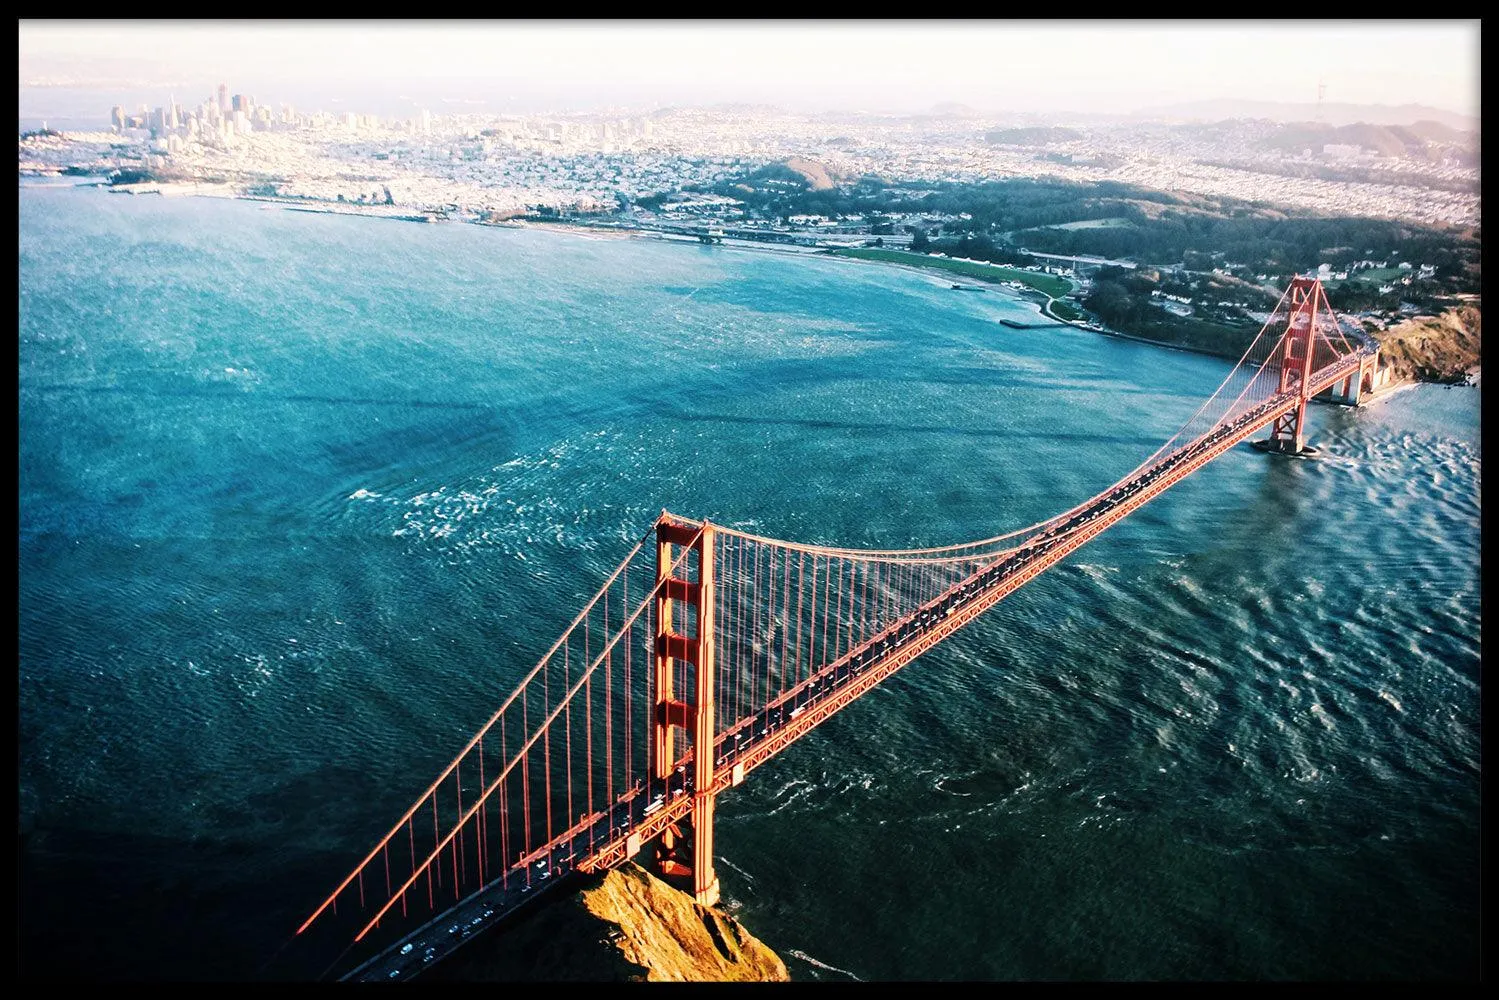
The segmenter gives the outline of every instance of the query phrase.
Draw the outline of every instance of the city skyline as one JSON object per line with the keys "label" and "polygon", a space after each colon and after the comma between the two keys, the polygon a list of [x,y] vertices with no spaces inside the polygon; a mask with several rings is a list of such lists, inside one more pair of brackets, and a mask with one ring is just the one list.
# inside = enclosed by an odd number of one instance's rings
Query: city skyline
{"label": "city skyline", "polygon": [[[345,22],[97,22],[23,21],[20,26],[21,114],[69,114],[68,92],[139,94],[182,89],[195,95],[232,76],[250,90],[278,89],[277,99],[297,104],[368,105],[372,111],[427,104],[468,106],[494,112],[745,103],[772,104],[803,112],[842,111],[913,113],[952,103],[986,113],[1133,114],[1172,104],[1216,100],[1427,106],[1477,118],[1480,109],[1478,21],[1296,22],[1296,50],[1286,51],[1292,25],[1273,22],[581,22]],[[149,41],[150,57],[136,54]]]}

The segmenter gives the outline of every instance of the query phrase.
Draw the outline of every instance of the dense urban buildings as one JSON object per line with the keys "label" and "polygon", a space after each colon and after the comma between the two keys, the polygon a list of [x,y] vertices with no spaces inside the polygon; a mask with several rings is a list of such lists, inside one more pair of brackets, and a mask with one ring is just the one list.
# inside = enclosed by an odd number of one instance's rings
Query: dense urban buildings
{"label": "dense urban buildings", "polygon": [[240,192],[357,203],[373,201],[415,210],[506,213],[544,206],[563,212],[608,210],[637,198],[715,183],[755,166],[796,156],[815,161],[840,179],[874,175],[888,180],[970,182],[1013,177],[1048,177],[1081,182],[1114,181],[1158,189],[1343,214],[1399,219],[1430,224],[1477,224],[1480,212],[1476,136],[1429,123],[1409,150],[1389,147],[1388,133],[1310,135],[1301,146],[1295,132],[1269,122],[1226,122],[1208,126],[1160,121],[1118,121],[1057,127],[1013,127],[1015,122],[971,113],[918,115],[794,114],[770,107],[734,106],[558,115],[433,114],[425,108],[404,119],[348,111],[307,113],[234,93],[223,84],[197,104],[111,109],[109,131],[23,137],[19,160],[22,173],[74,168],[142,168],[177,180],[224,181]]}

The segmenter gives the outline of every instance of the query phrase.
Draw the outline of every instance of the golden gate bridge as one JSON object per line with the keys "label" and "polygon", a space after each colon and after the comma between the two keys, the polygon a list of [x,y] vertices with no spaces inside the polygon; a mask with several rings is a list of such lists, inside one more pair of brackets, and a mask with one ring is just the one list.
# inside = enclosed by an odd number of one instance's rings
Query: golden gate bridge
{"label": "golden gate bridge", "polygon": [[410,979],[572,874],[602,871],[648,851],[659,873],[690,884],[698,901],[712,905],[720,894],[712,857],[715,799],[816,727],[1008,595],[1174,484],[1268,426],[1259,448],[1291,455],[1304,453],[1307,401],[1320,394],[1354,405],[1380,381],[1378,346],[1361,334],[1345,335],[1315,278],[1297,277],[1242,357],[1212,395],[1165,444],[1103,492],[1038,524],[977,541],[922,549],[868,550],[793,543],[663,512],[495,713],[296,931],[339,952],[327,972],[364,980]]}

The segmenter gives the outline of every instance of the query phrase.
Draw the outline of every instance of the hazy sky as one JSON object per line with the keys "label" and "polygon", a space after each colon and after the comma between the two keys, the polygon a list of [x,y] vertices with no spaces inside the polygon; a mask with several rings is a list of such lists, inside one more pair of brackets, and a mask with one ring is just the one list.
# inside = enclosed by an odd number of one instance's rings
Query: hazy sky
{"label": "hazy sky", "polygon": [[1328,102],[1430,105],[1475,116],[1479,113],[1479,21],[1329,22],[457,22],[80,22],[32,20],[18,25],[23,116],[28,92],[40,87],[118,91],[147,101],[161,88],[176,88],[179,100],[197,101],[221,80],[268,102],[342,98],[350,107],[375,94],[482,100],[487,110],[700,104],[733,101],[774,103],[800,110],[914,111],[954,101],[985,111],[1122,113],[1162,104],[1219,97],[1312,103],[1323,81]]}

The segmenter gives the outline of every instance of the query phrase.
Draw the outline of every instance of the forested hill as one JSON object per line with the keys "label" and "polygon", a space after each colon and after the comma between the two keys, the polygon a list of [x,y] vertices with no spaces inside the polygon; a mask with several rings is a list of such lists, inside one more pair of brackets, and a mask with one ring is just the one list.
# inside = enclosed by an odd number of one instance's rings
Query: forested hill
{"label": "forested hill", "polygon": [[856,217],[930,238],[971,236],[1012,256],[1018,250],[1127,259],[1144,264],[1183,265],[1191,269],[1234,268],[1275,281],[1328,264],[1335,269],[1361,259],[1393,260],[1432,265],[1444,292],[1476,291],[1480,248],[1477,231],[1370,218],[1320,215],[1224,198],[1162,192],[1115,182],[1081,183],[1039,178],[1019,178],[970,184],[897,182],[868,177],[816,189],[802,172],[777,163],[714,186],[709,190],[742,201],[749,215],[778,220],[797,215],[820,215],[832,219]]}

